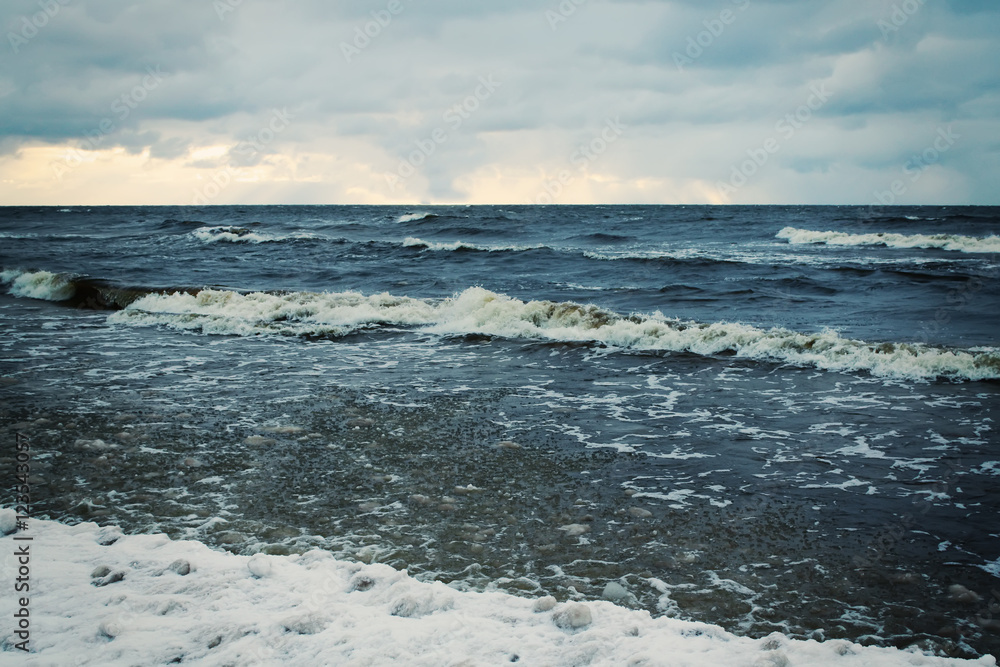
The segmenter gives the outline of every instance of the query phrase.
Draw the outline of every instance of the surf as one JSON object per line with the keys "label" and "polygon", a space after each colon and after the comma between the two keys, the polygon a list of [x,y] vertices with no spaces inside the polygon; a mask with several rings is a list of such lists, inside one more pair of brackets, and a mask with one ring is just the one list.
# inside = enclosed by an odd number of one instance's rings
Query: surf
{"label": "surf", "polygon": [[1000,350],[992,347],[950,349],[905,342],[870,342],[842,337],[837,332],[803,333],[781,328],[764,329],[736,322],[701,323],[670,318],[660,313],[622,315],[593,305],[570,302],[525,301],[478,287],[471,287],[446,299],[422,299],[381,293],[367,296],[357,292],[236,293],[232,291],[205,289],[196,293],[148,294],[109,316],[109,323],[136,326],[160,326],[212,334],[241,335],[344,336],[362,329],[389,326],[415,327],[437,335],[483,335],[518,340],[593,344],[623,351],[689,353],[710,357],[722,355],[841,372],[866,372],[878,377],[920,380],[946,379],[972,381],[1000,379]]}
{"label": "surf", "polygon": [[936,249],[969,253],[1000,253],[1000,236],[977,237],[948,234],[939,234],[927,235],[923,234],[911,235],[883,232],[864,234],[852,234],[834,231],[813,231],[789,227],[785,227],[777,233],[776,238],[787,240],[792,245],[874,246],[881,246],[898,249],[918,248],[923,249]]}

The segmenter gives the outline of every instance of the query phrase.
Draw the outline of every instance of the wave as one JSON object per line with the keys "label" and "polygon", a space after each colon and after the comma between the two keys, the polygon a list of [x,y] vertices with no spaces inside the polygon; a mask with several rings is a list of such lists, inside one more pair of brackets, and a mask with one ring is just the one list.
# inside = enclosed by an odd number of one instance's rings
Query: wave
{"label": "wave", "polygon": [[167,218],[158,226],[161,228],[172,228],[177,227],[181,228],[190,227],[196,225],[204,227],[206,223],[202,221],[194,220],[183,220],[172,218]]}
{"label": "wave", "polygon": [[132,287],[116,285],[103,280],[65,273],[54,273],[47,271],[25,271],[17,269],[0,270],[0,283],[8,288],[8,293],[16,297],[61,302],[74,307],[96,310],[119,310],[144,297],[154,294],[169,294],[181,292],[191,294],[198,293],[198,289],[171,287],[164,288]]}
{"label": "wave", "polygon": [[903,223],[915,221],[945,221],[952,222],[994,223],[999,220],[995,211],[995,207],[986,207],[979,211],[956,211],[943,208],[935,212],[931,211],[922,212],[918,215],[912,212],[908,213],[891,210],[895,207],[889,207],[880,214],[869,208],[863,208],[857,209],[857,218],[866,222]]}
{"label": "wave", "polygon": [[33,239],[31,240],[59,241],[85,239],[94,238],[89,236],[81,234],[47,234],[29,233],[25,232],[21,233],[15,232],[14,233],[0,232],[0,239],[23,240]]}
{"label": "wave", "polygon": [[516,252],[541,249],[545,249],[548,246],[540,245],[527,246],[519,245],[481,245],[471,244],[460,241],[445,243],[428,241],[414,237],[407,237],[403,242],[404,247],[416,247],[436,251],[468,251],[491,252]]}
{"label": "wave", "polygon": [[603,248],[598,251],[583,250],[582,255],[588,259],[610,262],[620,262],[667,267],[707,268],[712,267],[803,267],[861,275],[870,275],[879,271],[907,275],[921,275],[927,278],[938,278],[939,272],[946,277],[957,272],[968,277],[997,269],[995,264],[982,265],[983,259],[971,258],[959,260],[936,257],[917,257],[909,256],[849,258],[828,254],[778,254],[751,249],[708,250],[692,248],[679,248],[668,250],[616,250]]}
{"label": "wave", "polygon": [[944,378],[960,380],[1000,380],[1000,348],[953,350],[908,343],[872,343],[844,338],[831,331],[810,335],[777,328],[766,330],[738,323],[720,322],[707,324],[670,319],[660,314],[623,316],[594,306],[570,302],[522,301],[475,286],[444,300],[431,300],[381,294],[367,296],[354,292],[326,293],[242,293],[206,289],[197,293],[149,294],[108,317],[110,323],[132,325],[157,325],[206,333],[249,336],[272,334],[303,336],[343,336],[363,328],[388,325],[421,327],[423,331],[444,335],[483,335],[525,340],[596,344],[623,350],[688,353],[709,356],[727,354],[750,359],[845,372],[864,371],[876,376],[925,380]]}
{"label": "wave", "polygon": [[75,286],[70,276],[63,274],[56,274],[48,271],[28,272],[17,270],[5,270],[0,273],[0,282],[6,286],[11,295],[18,297],[50,301],[66,301],[75,295]]}
{"label": "wave", "polygon": [[969,253],[1000,253],[1000,236],[976,237],[947,234],[923,235],[925,234],[909,235],[890,233],[851,234],[845,232],[825,231],[821,232],[785,227],[775,237],[788,240],[792,244],[818,244],[852,246],[883,246],[891,248],[913,248],[936,249]]}
{"label": "wave", "polygon": [[487,236],[492,237],[505,234],[505,230],[487,226],[459,225],[446,226],[438,225],[434,227],[433,231],[436,235],[443,236],[447,235],[456,237],[471,236]]}
{"label": "wave", "polygon": [[399,216],[396,220],[397,223],[404,223],[417,221],[426,219],[437,218],[439,215],[428,212],[416,212],[414,213],[410,213]]}
{"label": "wave", "polygon": [[204,289],[195,294],[181,293],[148,295],[109,317],[111,323],[137,325],[161,325],[176,329],[201,331],[205,333],[249,336],[267,334],[306,336],[342,336],[371,325],[421,325],[434,323],[434,307],[429,301],[386,294],[367,296],[354,292],[328,293],[297,292],[281,294],[259,292],[246,294],[225,290]]}
{"label": "wave", "polygon": [[255,244],[287,241],[291,240],[314,239],[315,235],[308,233],[299,233],[288,235],[274,235],[256,232],[245,227],[227,226],[220,226],[216,227],[205,227],[194,231],[190,234],[205,243],[227,242],[232,243],[246,243]]}
{"label": "wave", "polygon": [[712,256],[696,251],[679,249],[674,251],[654,250],[628,250],[616,251],[605,249],[601,251],[583,250],[581,254],[586,258],[599,261],[618,262],[629,262],[643,265],[647,264],[671,266],[676,265],[682,265],[694,267],[705,267],[719,265],[744,265],[773,264],[775,259],[762,256]]}
{"label": "wave", "polygon": [[575,236],[569,240],[580,240],[593,243],[619,243],[635,241],[635,237],[630,236],[613,234],[600,232]]}

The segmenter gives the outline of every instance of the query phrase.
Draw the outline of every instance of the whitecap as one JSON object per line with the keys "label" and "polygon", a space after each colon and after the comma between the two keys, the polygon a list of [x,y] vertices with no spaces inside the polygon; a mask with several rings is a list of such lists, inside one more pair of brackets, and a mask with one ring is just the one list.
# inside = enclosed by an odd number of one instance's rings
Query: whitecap
{"label": "whitecap", "polygon": [[403,223],[417,221],[430,218],[437,217],[437,215],[429,212],[416,212],[412,213],[404,214],[397,218],[396,223]]}
{"label": "whitecap", "polygon": [[893,233],[850,234],[845,232],[804,230],[791,227],[785,227],[777,233],[776,238],[784,239],[795,245],[812,244],[819,244],[845,246],[881,246],[900,249],[914,248],[929,249],[938,249],[971,253],[1000,253],[1000,236],[976,237],[948,234],[924,235],[926,234],[908,235]]}
{"label": "whitecap", "polygon": [[255,232],[243,227],[227,226],[218,226],[216,227],[204,227],[189,233],[194,237],[205,243],[215,243],[219,242],[256,244],[287,241],[292,240],[317,238],[313,235],[308,233],[300,233],[285,235],[275,235]]}
{"label": "whitecap", "polygon": [[341,336],[363,327],[385,325],[415,326],[439,335],[489,335],[513,339],[561,342],[588,342],[616,349],[692,353],[707,356],[729,353],[739,357],[835,371],[866,371],[876,376],[927,380],[943,377],[968,380],[1000,379],[1000,350],[988,346],[968,350],[948,349],[913,343],[873,343],[846,338],[829,329],[820,333],[801,333],[781,328],[763,329],[744,324],[727,322],[699,323],[670,319],[659,313],[624,316],[593,306],[569,302],[523,301],[475,286],[449,298],[434,300],[395,296],[387,293],[366,296],[356,292],[322,293],[300,292],[278,294],[204,290],[195,295],[184,293],[147,295],[108,317],[113,324],[161,325],[216,334],[255,335],[268,334]]}
{"label": "whitecap", "polygon": [[0,283],[7,285],[10,294],[17,297],[28,298],[51,301],[62,301],[72,298],[75,293],[75,287],[72,281],[66,276],[46,271],[28,272],[17,270],[5,270],[0,273]]}
{"label": "whitecap", "polygon": [[428,241],[415,237],[406,237],[403,242],[404,247],[410,247],[423,248],[434,251],[445,251],[468,250],[487,252],[502,252],[531,250],[544,248],[546,246],[540,245],[527,246],[523,245],[480,245],[472,244],[460,241],[448,242],[438,242]]}

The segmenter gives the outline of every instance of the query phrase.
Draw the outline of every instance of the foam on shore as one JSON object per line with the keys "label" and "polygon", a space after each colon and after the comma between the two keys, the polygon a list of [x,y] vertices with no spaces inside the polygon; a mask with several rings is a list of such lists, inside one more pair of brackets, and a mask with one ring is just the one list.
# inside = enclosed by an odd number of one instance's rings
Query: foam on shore
{"label": "foam on shore", "polygon": [[[604,602],[557,602],[550,598],[531,600],[496,592],[459,592],[441,583],[422,583],[391,567],[339,561],[319,550],[292,556],[242,556],[216,551],[196,541],[173,541],[162,535],[123,536],[118,529],[86,523],[71,527],[54,522],[31,519],[28,531],[0,537],[0,549],[13,554],[15,544],[30,544],[30,654],[21,654],[11,621],[17,603],[12,594],[0,598],[0,650],[25,665],[99,665],[106,667],[173,664],[350,665],[492,665],[516,662],[528,665],[771,665],[867,667],[997,665],[990,655],[973,661],[933,657],[914,652],[857,645],[842,639],[824,642],[793,640],[777,633],[762,639],[741,638],[712,625],[660,618]],[[0,574],[4,582],[14,581],[16,560],[5,556]],[[31,542],[15,542],[13,537],[31,536]]]}

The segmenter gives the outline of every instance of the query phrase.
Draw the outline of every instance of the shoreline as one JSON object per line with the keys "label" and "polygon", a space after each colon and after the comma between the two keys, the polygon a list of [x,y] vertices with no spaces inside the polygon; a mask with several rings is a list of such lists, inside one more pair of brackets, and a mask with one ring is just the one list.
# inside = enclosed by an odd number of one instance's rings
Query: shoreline
{"label": "shoreline", "polygon": [[[197,541],[174,541],[163,535],[123,535],[119,529],[86,522],[73,526],[31,518],[28,530],[0,537],[0,545],[11,554],[15,536],[31,537],[30,651],[22,664],[167,664],[174,660],[189,664],[306,664],[371,665],[399,661],[411,665],[472,665],[517,662],[529,665],[647,665],[674,664],[761,665],[969,665],[996,666],[994,656],[968,660],[928,656],[908,650],[862,646],[846,640],[794,640],[777,633],[761,639],[738,637],[716,626],[662,617],[620,607],[606,601],[556,602],[552,597],[529,599],[498,592],[460,592],[440,582],[424,583],[386,565],[343,562],[320,550],[289,556],[244,556],[216,551]],[[4,628],[2,651],[17,655],[15,634]],[[2,578],[6,585],[14,579],[15,558],[4,559]],[[0,616],[11,619],[16,599],[4,596]]]}

